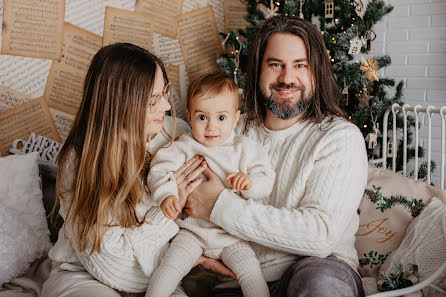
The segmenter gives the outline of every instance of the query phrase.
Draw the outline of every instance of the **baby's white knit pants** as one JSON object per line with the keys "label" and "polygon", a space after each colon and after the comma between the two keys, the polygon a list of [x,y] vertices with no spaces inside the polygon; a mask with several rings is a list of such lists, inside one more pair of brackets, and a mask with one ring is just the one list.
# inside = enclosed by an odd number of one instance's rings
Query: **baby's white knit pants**
{"label": "baby's white knit pants", "polygon": [[[178,233],[174,238],[166,254],[163,258],[160,265],[152,275],[146,295],[146,297],[169,297],[178,285],[183,277],[191,270],[198,259],[204,252],[199,240],[188,235]],[[260,269],[260,264],[255,255],[250,245],[244,241],[240,241],[223,248],[221,256],[223,263],[235,273],[245,297],[269,297],[269,290]]]}

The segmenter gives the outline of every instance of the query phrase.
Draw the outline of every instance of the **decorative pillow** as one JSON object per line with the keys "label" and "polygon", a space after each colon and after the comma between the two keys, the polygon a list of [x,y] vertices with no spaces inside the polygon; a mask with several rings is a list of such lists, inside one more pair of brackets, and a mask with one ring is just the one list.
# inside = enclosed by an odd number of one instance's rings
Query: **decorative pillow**
{"label": "decorative pillow", "polygon": [[23,223],[20,213],[17,211],[0,204],[0,286],[4,283],[24,273],[28,268],[30,263],[39,256],[40,247],[39,246],[40,240],[35,234],[33,229],[28,225]]}
{"label": "decorative pillow", "polygon": [[[26,267],[23,262],[15,262],[22,267],[15,267],[15,269],[8,268],[4,262],[9,260],[6,256],[19,251],[23,253],[26,248],[26,254],[31,256],[27,260],[31,262],[45,254],[51,246],[47,221],[42,199],[41,181],[40,181],[38,165],[38,153],[34,152],[26,155],[13,155],[0,158],[0,203],[4,208],[2,214],[0,214],[0,222],[5,225],[0,229],[0,257],[1,261],[0,270],[3,276],[7,274],[8,278],[13,278],[19,275]],[[12,235],[21,234],[21,240],[25,234],[30,234],[29,229],[34,236],[30,236],[26,241],[22,242],[19,250],[17,245],[9,245],[7,239]],[[12,225],[4,222],[21,222]],[[14,219],[10,218],[13,214]],[[24,258],[28,257],[24,254]],[[9,214],[7,217],[5,213]]]}
{"label": "decorative pillow", "polygon": [[367,185],[358,212],[360,216],[360,225],[356,237],[355,246],[358,252],[360,266],[358,270],[362,276],[375,276],[379,269],[386,259],[389,253],[397,249],[404,237],[407,227],[423,208],[434,196],[446,202],[446,191],[438,189],[423,182],[413,180],[400,174],[377,168],[369,167]]}
{"label": "decorative pillow", "polygon": [[[446,260],[446,205],[441,201],[434,197],[417,218],[411,223],[407,229],[406,234],[399,248],[392,252],[381,268],[379,273],[387,276],[391,273],[395,274],[397,265],[405,266],[408,264],[418,265],[419,281],[423,281],[436,271]],[[423,296],[441,296],[434,289],[428,288],[423,291]],[[443,288],[446,281],[446,272],[433,283]]]}

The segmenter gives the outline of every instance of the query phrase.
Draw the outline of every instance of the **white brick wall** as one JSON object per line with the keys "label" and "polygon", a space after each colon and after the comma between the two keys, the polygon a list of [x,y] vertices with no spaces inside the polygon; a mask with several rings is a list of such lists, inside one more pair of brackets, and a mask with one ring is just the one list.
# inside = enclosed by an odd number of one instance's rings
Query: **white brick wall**
{"label": "white brick wall", "polygon": [[[377,35],[376,40],[372,42],[372,48],[371,55],[377,56],[388,54],[392,59],[392,64],[382,72],[385,77],[401,80],[405,82],[403,102],[413,105],[419,104],[423,106],[433,105],[437,108],[446,104],[446,0],[387,0],[386,2],[394,7],[392,13],[383,18],[381,22],[374,27],[374,31]],[[437,168],[432,178],[434,183],[439,187],[440,181],[440,118],[437,114],[433,119],[433,139],[432,158],[437,162]],[[423,119],[420,133],[424,136],[427,135],[427,120]],[[425,139],[422,142],[425,147],[427,143]]]}

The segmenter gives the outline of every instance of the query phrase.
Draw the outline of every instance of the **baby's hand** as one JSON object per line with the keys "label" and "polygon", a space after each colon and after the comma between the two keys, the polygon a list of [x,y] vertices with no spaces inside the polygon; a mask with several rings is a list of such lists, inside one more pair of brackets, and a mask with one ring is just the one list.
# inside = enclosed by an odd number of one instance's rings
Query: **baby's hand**
{"label": "baby's hand", "polygon": [[231,185],[233,189],[239,192],[242,190],[248,190],[251,188],[252,184],[250,179],[246,174],[239,172],[234,172],[236,173],[231,173],[228,175],[226,177],[227,182]]}
{"label": "baby's hand", "polygon": [[172,195],[170,195],[163,200],[160,206],[161,209],[165,216],[170,219],[176,219],[178,215],[181,211],[181,207],[178,198]]}

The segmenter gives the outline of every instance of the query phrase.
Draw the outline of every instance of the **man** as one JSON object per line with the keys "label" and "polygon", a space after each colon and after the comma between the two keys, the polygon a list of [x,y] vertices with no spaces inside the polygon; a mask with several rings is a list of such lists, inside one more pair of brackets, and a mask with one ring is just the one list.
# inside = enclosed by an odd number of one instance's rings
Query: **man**
{"label": "man", "polygon": [[[210,220],[237,237],[253,242],[253,248],[262,265],[262,272],[269,285],[271,296],[364,296],[360,278],[356,271],[358,260],[354,244],[359,218],[356,212],[366,184],[367,174],[367,161],[364,140],[358,128],[341,117],[344,113],[337,105],[340,95],[320,32],[313,24],[296,17],[276,16],[264,21],[253,43],[248,69],[245,96],[245,114],[237,130],[262,144],[268,152],[277,174],[275,185],[268,205],[261,205],[245,200],[225,187],[219,178],[209,170],[204,171],[208,181],[202,183],[189,195],[185,212],[190,215]],[[220,289],[214,291],[214,296],[243,296],[239,289]]]}

